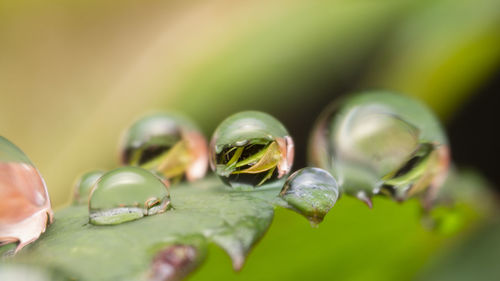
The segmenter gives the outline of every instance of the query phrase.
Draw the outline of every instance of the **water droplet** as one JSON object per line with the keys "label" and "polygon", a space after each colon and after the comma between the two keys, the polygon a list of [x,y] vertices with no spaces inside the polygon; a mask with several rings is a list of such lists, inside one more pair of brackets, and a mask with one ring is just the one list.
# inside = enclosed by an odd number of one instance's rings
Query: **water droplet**
{"label": "water droplet", "polygon": [[91,171],[84,174],[78,179],[74,187],[74,202],[72,203],[79,205],[84,204],[88,204],[89,197],[91,190],[93,186],[104,173],[105,171],[97,170],[95,171]]}
{"label": "water droplet", "polygon": [[280,193],[280,197],[287,202],[287,207],[308,218],[312,225],[316,225],[320,223],[324,217],[335,204],[339,196],[339,188],[337,182],[329,172],[319,168],[306,167],[295,172],[288,178]]}
{"label": "water droplet", "polygon": [[141,168],[129,166],[118,168],[104,174],[95,184],[91,192],[89,203],[89,214],[91,223],[97,225],[110,225],[117,224],[164,212],[170,207],[170,199],[168,190],[162,180],[154,175],[150,172]]}
{"label": "water droplet", "polygon": [[391,197],[398,201],[402,201],[414,195],[421,194],[427,198],[423,201],[430,201],[444,180],[449,166],[449,151],[445,134],[438,120],[426,106],[408,97],[384,92],[368,92],[347,98],[328,107],[322,114],[316,123],[309,146],[311,164],[329,170],[338,180],[341,187],[345,193],[359,198],[371,207],[371,197],[375,194],[383,194]]}
{"label": "water droplet", "polygon": [[2,201],[0,205],[0,246],[9,243],[17,243],[16,252],[28,244],[36,240],[45,230],[47,226],[53,219],[53,215],[47,190],[43,179],[38,171],[29,159],[20,149],[3,137],[0,136],[0,197]]}
{"label": "water droplet", "polygon": [[121,150],[121,164],[138,166],[158,173],[171,182],[175,183],[184,178],[191,181],[201,178],[205,175],[208,163],[207,144],[205,138],[196,126],[190,120],[182,116],[164,112],[146,116],[136,121],[125,133],[122,141]]}
{"label": "water droplet", "polygon": [[243,186],[259,186],[282,178],[289,173],[293,162],[294,150],[293,141],[283,125],[273,117],[265,113],[254,111],[245,111],[233,115],[225,119],[218,127],[214,133],[210,146],[210,159],[211,167],[224,182],[232,187]]}
{"label": "water droplet", "polygon": [[197,249],[191,245],[175,244],[167,247],[157,253],[153,260],[151,273],[148,280],[153,281],[163,281],[182,280],[198,266],[200,257]]}

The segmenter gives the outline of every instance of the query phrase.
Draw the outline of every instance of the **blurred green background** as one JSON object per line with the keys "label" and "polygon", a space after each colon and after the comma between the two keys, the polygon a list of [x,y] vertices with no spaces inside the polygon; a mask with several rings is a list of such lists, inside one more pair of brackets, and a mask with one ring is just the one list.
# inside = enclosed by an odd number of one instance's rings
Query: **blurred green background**
{"label": "blurred green background", "polygon": [[[254,109],[269,112],[282,120],[296,140],[297,152],[296,169],[305,165],[307,138],[313,121],[328,102],[343,94],[360,89],[383,88],[401,92],[421,99],[434,109],[444,122],[450,122],[500,70],[500,0],[435,0],[413,1],[406,0],[268,1],[160,1],[0,0],[0,133],[21,147],[37,165],[47,182],[53,205],[59,208],[70,201],[72,183],[80,173],[95,168],[108,169],[116,166],[118,157],[117,145],[121,132],[138,116],[150,111],[165,109],[181,111],[192,117],[208,136],[219,122],[229,114],[245,109]],[[343,198],[319,229],[311,229],[305,220],[285,210],[279,210],[268,234],[251,255],[247,266],[238,274],[231,272],[229,259],[213,246],[208,262],[192,278],[196,280],[224,279],[301,280],[311,278],[323,278],[341,280],[412,280],[434,265],[447,259],[446,252],[459,247],[479,227],[481,220],[474,219],[457,234],[439,234],[430,232],[421,226],[416,201],[401,205],[377,199],[373,211],[348,198]],[[462,131],[455,122],[453,132]],[[457,140],[467,136],[453,133]]]}

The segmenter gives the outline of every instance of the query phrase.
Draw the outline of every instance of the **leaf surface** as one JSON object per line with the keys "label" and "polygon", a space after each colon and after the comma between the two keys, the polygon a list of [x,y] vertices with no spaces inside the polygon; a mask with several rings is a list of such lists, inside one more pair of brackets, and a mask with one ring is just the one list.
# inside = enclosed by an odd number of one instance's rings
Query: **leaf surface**
{"label": "leaf surface", "polygon": [[270,202],[279,192],[282,187],[278,184],[266,187],[262,190],[248,191],[236,191],[228,189],[216,179],[212,177],[199,182],[177,186],[171,189],[172,202],[174,209],[162,214],[147,217],[134,221],[112,226],[96,226],[89,223],[87,206],[70,206],[57,212],[55,222],[40,239],[22,251],[15,259],[21,262],[53,268],[62,269],[70,275],[66,277],[82,280],[142,280],[151,277],[152,261],[159,251],[171,245],[190,245],[197,249],[198,256],[203,257],[208,242],[214,242],[222,247],[231,257],[235,270],[239,270],[252,246],[263,236],[272,221],[274,209]]}

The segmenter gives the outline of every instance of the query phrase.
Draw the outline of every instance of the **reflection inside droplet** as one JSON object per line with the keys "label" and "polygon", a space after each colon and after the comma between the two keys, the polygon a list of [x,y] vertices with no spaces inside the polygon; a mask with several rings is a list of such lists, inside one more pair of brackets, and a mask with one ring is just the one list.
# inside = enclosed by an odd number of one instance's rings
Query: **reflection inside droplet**
{"label": "reflection inside droplet", "polygon": [[205,174],[207,168],[208,162],[207,144],[205,138],[194,124],[190,120],[183,116],[163,112],[146,116],[138,120],[126,131],[122,140],[121,155],[121,164],[137,166],[156,172],[170,182],[175,183],[185,178],[190,181],[202,178]]}
{"label": "reflection inside droplet", "polygon": [[260,186],[281,179],[289,173],[293,162],[294,150],[293,141],[282,124],[272,116],[261,112],[251,111],[245,111],[233,115],[224,120],[215,131],[210,146],[211,160],[211,167],[224,182],[232,187],[245,186]]}

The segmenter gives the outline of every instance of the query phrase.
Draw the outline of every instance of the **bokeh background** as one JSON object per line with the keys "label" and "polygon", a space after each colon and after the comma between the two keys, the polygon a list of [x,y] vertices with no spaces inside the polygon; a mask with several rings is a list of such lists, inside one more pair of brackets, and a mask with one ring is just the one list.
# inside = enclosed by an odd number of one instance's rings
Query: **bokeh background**
{"label": "bokeh background", "polygon": [[[498,165],[499,149],[497,131],[500,85],[500,0],[386,0],[382,1],[364,0],[306,1],[301,0],[203,1],[0,0],[0,133],[21,147],[37,165],[47,183],[53,205],[57,208],[69,203],[73,182],[80,173],[96,168],[107,169],[117,166],[117,146],[121,132],[137,117],[147,112],[164,109],[180,111],[192,117],[208,137],[222,119],[232,113],[246,109],[265,110],[284,122],[297,143],[296,169],[305,166],[307,139],[314,120],[327,103],[347,93],[367,89],[388,89],[421,99],[431,107],[443,121],[449,133],[453,158],[458,167],[471,168],[482,174],[471,185],[488,185],[493,193],[500,184]],[[381,199],[376,201],[373,211],[351,199],[343,198],[318,230],[310,228],[305,220],[285,210],[278,210],[271,230],[251,255],[242,273],[231,272],[229,260],[220,249],[212,247],[207,263],[191,278],[195,280],[227,279],[244,280],[296,280],[324,278],[334,280],[459,280],[472,276],[479,280],[495,280],[495,263],[500,254],[500,227],[496,219],[471,212],[465,225],[452,233],[436,233],[422,227],[416,201],[401,205]]]}

